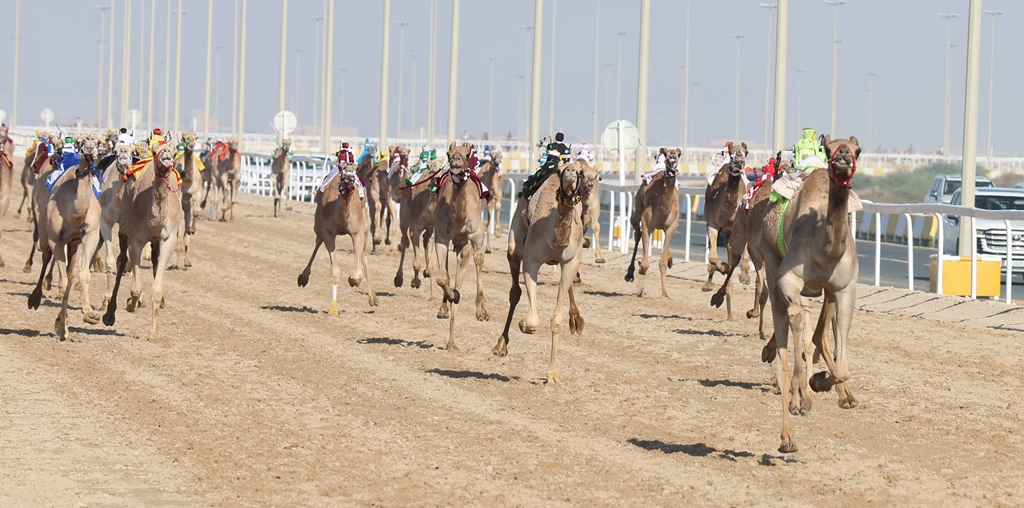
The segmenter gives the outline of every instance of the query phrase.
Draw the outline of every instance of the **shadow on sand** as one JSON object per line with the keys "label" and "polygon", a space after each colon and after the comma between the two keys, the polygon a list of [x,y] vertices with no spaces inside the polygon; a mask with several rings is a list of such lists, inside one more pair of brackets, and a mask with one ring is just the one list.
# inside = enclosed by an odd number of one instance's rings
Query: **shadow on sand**
{"label": "shadow on sand", "polygon": [[469,378],[485,380],[495,380],[507,383],[513,380],[517,380],[521,379],[517,376],[510,377],[494,373],[490,374],[486,374],[476,371],[456,371],[437,368],[426,370],[427,373],[431,373],[455,379],[462,379]]}

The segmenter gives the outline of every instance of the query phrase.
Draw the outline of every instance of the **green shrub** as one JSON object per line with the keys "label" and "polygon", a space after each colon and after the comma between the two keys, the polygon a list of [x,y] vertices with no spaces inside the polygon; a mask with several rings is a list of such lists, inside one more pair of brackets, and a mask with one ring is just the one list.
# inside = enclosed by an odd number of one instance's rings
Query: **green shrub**
{"label": "green shrub", "polygon": [[[918,203],[922,202],[930,187],[935,176],[943,174],[960,174],[962,169],[960,165],[948,163],[934,163],[907,171],[894,171],[879,177],[863,174],[856,175],[853,182],[853,187],[860,198],[879,203]],[[980,176],[987,176],[988,172],[985,168],[979,166],[976,173]]]}

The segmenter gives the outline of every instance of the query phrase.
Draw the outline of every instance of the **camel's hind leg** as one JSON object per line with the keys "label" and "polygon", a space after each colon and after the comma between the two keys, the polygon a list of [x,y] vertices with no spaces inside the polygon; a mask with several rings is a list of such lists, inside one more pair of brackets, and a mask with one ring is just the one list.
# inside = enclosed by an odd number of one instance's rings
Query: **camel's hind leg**
{"label": "camel's hind leg", "polygon": [[720,269],[720,265],[718,257],[718,251],[717,247],[719,234],[719,230],[717,226],[708,223],[707,227],[708,251],[708,263],[707,267],[708,273],[708,278],[702,287],[702,291],[709,292],[714,289],[712,280],[715,272],[720,270],[724,273],[726,271]]}
{"label": "camel's hind leg", "polygon": [[[142,282],[141,278],[142,274],[142,252],[146,244],[135,241],[131,241],[129,245],[129,258],[132,263],[132,284],[130,288],[130,296],[126,308],[127,312],[134,313],[142,304]],[[154,268],[158,265],[156,261],[151,263]]]}
{"label": "camel's hind leg", "polygon": [[42,295],[43,282],[49,267],[54,257],[52,252],[48,247],[43,249],[41,256],[42,260],[38,281],[36,286],[28,298],[28,308],[32,310],[38,309],[41,302]]}
{"label": "camel's hind leg", "polygon": [[[394,286],[398,288],[402,287],[404,280],[404,264],[406,255],[411,243],[409,236],[410,233],[408,228],[399,227],[399,235],[400,239],[398,247],[399,253],[399,261],[398,266],[394,280]],[[413,261],[414,267],[416,260],[416,250],[414,247],[413,252]]]}
{"label": "camel's hind leg", "polygon": [[280,181],[281,175],[277,174],[279,175],[274,175],[273,196],[273,217],[279,217],[279,211],[281,207],[281,190],[282,182]]}
{"label": "camel's hind leg", "polygon": [[[467,244],[457,251],[457,262],[455,270],[455,290],[457,294],[462,285],[466,274],[466,269],[472,253],[471,244]],[[450,307],[449,326],[449,339],[446,345],[445,349],[451,351],[460,349],[456,346],[455,337],[455,323],[458,306],[459,301],[453,300]]]}
{"label": "camel's hind leg", "polygon": [[594,235],[595,259],[595,263],[602,264],[606,263],[601,245],[601,228],[599,218],[599,216],[591,222],[591,229]]}
{"label": "camel's hind leg", "polygon": [[152,309],[152,322],[151,337],[155,339],[158,337],[158,318],[159,310],[163,308],[165,304],[162,286],[163,282],[163,278],[170,258],[174,253],[177,236],[173,234],[159,244],[154,244],[153,254],[154,278],[151,291]]}
{"label": "camel's hind leg", "polygon": [[669,268],[671,268],[673,263],[671,249],[671,241],[678,227],[678,221],[673,221],[664,232],[664,238],[662,255],[659,261],[659,266],[661,277],[662,296],[668,298],[667,285],[667,273]]}
{"label": "camel's hind leg", "polygon": [[645,218],[640,221],[640,227],[643,251],[639,267],[639,274],[645,276],[650,266],[649,257],[653,230],[648,220]]}
{"label": "camel's hind leg", "polygon": [[23,269],[23,273],[30,273],[32,269],[33,263],[34,254],[39,246],[39,235],[38,226],[37,224],[33,226],[33,238],[29,256]]}
{"label": "camel's hind leg", "polygon": [[538,273],[542,263],[524,256],[522,263],[528,301],[528,315],[519,322],[519,328],[522,333],[531,334],[535,333],[540,327],[540,322],[538,313],[536,307],[536,293]]}
{"label": "camel's hind leg", "polygon": [[297,283],[299,287],[305,287],[308,283],[312,265],[316,255],[323,242],[322,238],[318,234],[315,240],[315,245],[309,260],[306,266],[299,276],[298,275]]}
{"label": "camel's hind leg", "polygon": [[[550,322],[551,328],[551,348],[549,369],[547,377],[547,382],[551,384],[559,384],[559,377],[557,365],[557,349],[564,317],[564,305],[567,294],[571,289],[572,284],[578,269],[581,258],[578,253],[575,258],[569,262],[562,264],[561,269],[560,280],[554,313]],[[534,302],[531,298],[531,307]]]}
{"label": "camel's hind leg", "polygon": [[583,318],[576,304],[573,287],[571,285],[568,291],[568,296],[570,305],[569,312],[569,324],[570,332],[576,334],[582,334],[585,323]]}
{"label": "camel's hind leg", "polygon": [[81,292],[83,319],[87,324],[99,324],[101,316],[95,313],[90,301],[89,294],[89,289],[91,281],[91,274],[89,266],[90,262],[96,255],[99,251],[100,245],[100,232],[95,230],[91,233],[86,235],[82,243],[82,250],[79,256],[80,260],[79,273],[79,277],[81,285]]}
{"label": "camel's hind leg", "polygon": [[[826,291],[825,300],[814,335],[813,342],[819,348],[820,354],[825,361],[831,375],[821,372],[813,376],[810,383],[812,390],[820,392],[827,391],[834,386],[839,396],[838,405],[844,409],[851,409],[857,407],[858,403],[846,383],[849,376],[845,353],[846,335],[840,336],[844,323],[847,334],[849,329],[850,317],[843,321],[838,310],[838,298],[841,293],[833,295]],[[832,326],[836,347],[835,358],[829,347],[829,341],[824,336],[825,329],[830,321]],[[843,350],[840,357],[840,346]]]}
{"label": "camel's hind leg", "polygon": [[502,334],[500,335],[496,345],[492,350],[492,354],[500,356],[508,355],[509,331],[515,310],[522,296],[522,290],[519,279],[522,260],[517,252],[513,252],[514,248],[514,242],[513,235],[509,234],[509,240],[510,244],[509,248],[508,259],[512,284],[509,293],[509,308]]}
{"label": "camel's hind leg", "polygon": [[349,279],[349,283],[352,288],[358,286],[365,273],[368,295],[368,301],[370,306],[377,306],[379,303],[379,299],[373,288],[369,274],[366,249],[367,240],[369,235],[368,231],[351,235],[356,261],[355,273]]}
{"label": "camel's hind leg", "polygon": [[69,332],[67,307],[70,294],[73,285],[75,268],[78,255],[79,242],[75,241],[65,246],[58,245],[58,260],[64,258],[64,250],[66,247],[67,253],[67,257],[65,262],[67,279],[66,284],[63,289],[61,308],[55,321],[54,326],[55,333],[60,341],[66,341]]}
{"label": "camel's hind leg", "polygon": [[[323,242],[328,254],[331,267],[332,297],[331,306],[329,310],[329,315],[338,315],[339,311],[337,305],[337,301],[338,285],[340,281],[341,273],[341,268],[336,257],[336,237],[329,233]],[[357,270],[361,269],[357,263]]]}
{"label": "camel's hind leg", "polygon": [[[475,302],[476,304],[476,317],[478,321],[485,321],[489,320],[489,314],[486,308],[486,299],[483,291],[484,283],[482,273],[482,269],[484,261],[484,250],[477,248],[473,255],[476,271],[476,278],[477,290]],[[466,247],[472,246],[472,244]]]}
{"label": "camel's hind leg", "polygon": [[119,253],[116,263],[116,278],[112,292],[108,302],[106,312],[103,318],[103,323],[107,326],[111,326],[115,323],[115,319],[117,304],[116,300],[120,284],[128,262],[128,257],[127,253],[128,243],[127,236],[119,232]]}

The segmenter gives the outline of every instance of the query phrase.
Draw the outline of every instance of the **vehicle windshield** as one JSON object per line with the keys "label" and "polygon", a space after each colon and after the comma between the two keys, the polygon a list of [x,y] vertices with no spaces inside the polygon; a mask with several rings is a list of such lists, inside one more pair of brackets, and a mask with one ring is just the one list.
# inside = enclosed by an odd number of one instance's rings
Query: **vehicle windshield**
{"label": "vehicle windshield", "polygon": [[[943,194],[947,195],[951,194],[962,187],[962,181],[958,180],[948,180],[945,182]],[[994,187],[994,185],[991,181],[987,180],[976,180],[975,184],[976,188],[987,188]]]}
{"label": "vehicle windshield", "polygon": [[975,196],[975,207],[980,209],[991,210],[1024,210],[1024,196]]}

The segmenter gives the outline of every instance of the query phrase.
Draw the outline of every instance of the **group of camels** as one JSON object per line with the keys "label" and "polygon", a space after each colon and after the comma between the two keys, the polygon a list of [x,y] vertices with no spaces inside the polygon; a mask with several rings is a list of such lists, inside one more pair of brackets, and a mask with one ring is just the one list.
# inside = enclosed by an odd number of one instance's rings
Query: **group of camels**
{"label": "group of camels", "polygon": [[[194,154],[196,134],[183,133],[177,154],[167,142],[153,145],[151,157],[141,159],[136,147],[117,144],[108,155],[106,141],[91,134],[68,140],[77,147],[72,166],[62,159],[64,138],[42,138],[27,152],[22,178],[32,193],[27,197],[29,218],[35,227],[33,251],[43,254],[36,285],[28,299],[29,308],[37,308],[55,270],[61,307],[54,326],[60,340],[68,338],[68,298],[75,284],[80,284],[84,322],[114,325],[119,285],[125,272],[133,276],[127,307],[131,313],[141,307],[143,247],[151,247],[153,280],[151,293],[152,335],[157,336],[159,310],[165,305],[162,280],[174,252],[181,250],[184,268],[192,265],[187,243],[212,194],[223,220],[232,220],[234,196],[241,178],[241,157],[235,139],[219,144],[202,159]],[[745,204],[747,148],[744,143],[730,143],[727,159],[709,181],[704,204],[710,250],[705,291],[712,291],[712,275],[723,272],[725,280],[712,297],[712,305],[727,304],[727,319],[731,319],[730,278],[738,265],[743,280],[751,263],[756,273],[754,304],[747,317],[761,317],[760,333],[763,340],[763,306],[770,300],[774,328],[761,359],[773,363],[784,406],[780,452],[797,451],[790,414],[803,415],[811,408],[810,391],[838,391],[840,408],[856,408],[857,402],[849,388],[846,347],[856,295],[857,255],[847,216],[859,147],[856,137],[835,140],[822,136],[828,166],[805,175],[797,191],[786,199],[773,194],[769,177]],[[341,159],[315,195],[314,249],[297,283],[306,286],[319,246],[325,245],[331,264],[332,298],[330,314],[337,314],[341,266],[337,259],[337,236],[345,234],[352,238],[355,263],[349,286],[365,285],[369,306],[380,303],[370,277],[368,256],[379,244],[396,245],[400,255],[394,285],[403,286],[405,257],[412,246],[413,288],[429,277],[442,290],[438,318],[448,320],[447,350],[456,350],[456,318],[470,258],[476,271],[476,319],[490,320],[481,272],[491,235],[500,236],[501,152],[475,167],[475,146],[454,142],[442,158],[414,167],[407,148],[389,147],[379,155],[375,146],[359,163]],[[538,185],[533,195],[518,195],[507,236],[507,256],[511,278],[506,319],[492,354],[508,355],[511,323],[525,283],[530,308],[517,325],[522,333],[533,334],[541,328],[537,307],[537,280],[541,265],[554,265],[560,274],[555,309],[550,321],[551,349],[548,382],[558,383],[557,349],[568,297],[569,333],[582,333],[585,324],[572,293],[590,228],[595,232],[596,262],[605,261],[598,245],[599,174],[591,159],[569,155],[556,164],[557,171]],[[659,169],[634,195],[632,217],[634,252],[625,279],[634,280],[637,250],[643,246],[639,275],[647,272],[651,235],[660,228],[668,247],[679,223],[680,205],[675,183],[682,151],[672,148],[659,151]],[[274,216],[288,209],[290,144],[286,140],[273,156]],[[0,173],[0,222],[9,206],[13,147],[5,128],[0,128],[0,163],[9,166]],[[89,302],[90,266],[96,259],[107,275],[107,291],[99,312]],[[666,276],[672,265],[671,248],[665,247],[659,261],[662,295],[667,297]],[[812,327],[805,297],[823,295],[825,299],[816,325]],[[718,260],[716,243],[724,237],[728,260]],[[811,376],[811,365],[823,358],[828,371]],[[49,186],[45,180],[59,168],[65,172]],[[789,364],[790,336],[795,360]],[[824,337],[831,323],[832,341]],[[34,265],[30,254],[26,272]]]}

